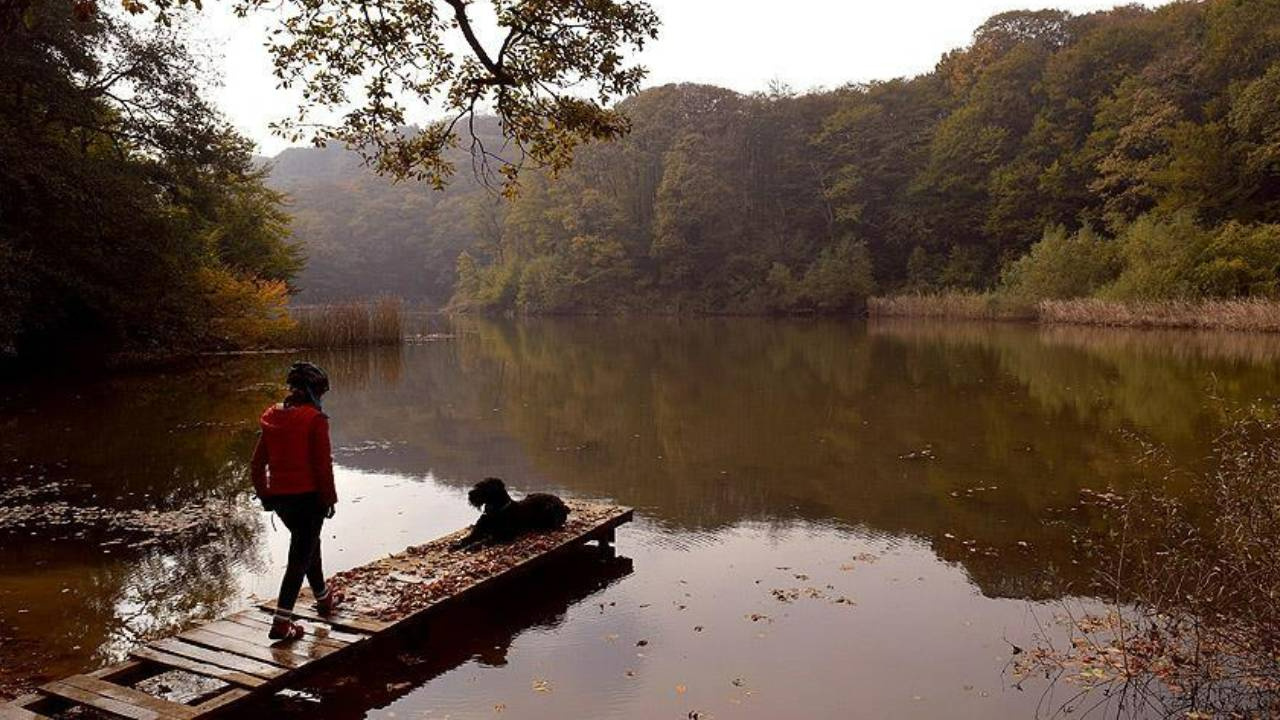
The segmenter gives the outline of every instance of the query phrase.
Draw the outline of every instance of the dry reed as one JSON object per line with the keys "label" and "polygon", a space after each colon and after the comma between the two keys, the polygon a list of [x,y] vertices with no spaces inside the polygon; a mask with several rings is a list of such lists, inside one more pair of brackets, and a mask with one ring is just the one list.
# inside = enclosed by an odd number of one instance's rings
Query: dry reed
{"label": "dry reed", "polygon": [[900,317],[993,320],[1033,320],[1045,324],[1080,325],[1115,327],[1217,330],[1256,332],[1280,332],[1280,301],[1264,299],[1115,301],[1086,298],[1042,301],[1033,307],[1013,302],[996,293],[955,292],[930,294],[912,294],[869,298],[868,314],[873,317]]}
{"label": "dry reed", "polygon": [[298,324],[287,343],[295,347],[324,348],[380,345],[401,343],[403,334],[403,312],[401,300],[392,298],[384,298],[369,302],[355,302],[294,308],[292,314]]}
{"label": "dry reed", "polygon": [[1280,301],[1256,299],[1121,302],[1092,299],[1042,301],[1037,307],[1038,319],[1044,323],[1150,328],[1183,328],[1264,332],[1280,332]]}
{"label": "dry reed", "polygon": [[1035,309],[1014,303],[994,293],[958,292],[911,294],[868,298],[868,314],[873,317],[921,317],[987,320],[1027,320],[1035,318]]}

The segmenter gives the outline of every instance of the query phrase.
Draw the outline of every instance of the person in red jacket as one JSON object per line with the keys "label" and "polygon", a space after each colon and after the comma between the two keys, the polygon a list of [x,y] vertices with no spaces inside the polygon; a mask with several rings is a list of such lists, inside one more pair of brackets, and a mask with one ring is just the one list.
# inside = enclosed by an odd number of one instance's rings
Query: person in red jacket
{"label": "person in red jacket", "polygon": [[311,363],[299,362],[291,366],[287,378],[290,393],[283,402],[269,407],[260,418],[261,434],[251,461],[252,478],[255,490],[265,509],[276,513],[290,533],[287,569],[282,580],[277,601],[278,610],[268,635],[272,640],[294,640],[304,635],[304,628],[290,618],[305,577],[314,593],[318,612],[327,616],[335,611],[337,598],[326,586],[321,559],[321,531],[325,518],[333,518],[337,501],[333,474],[328,419],[321,409],[321,397],[329,390],[329,381],[323,370]]}

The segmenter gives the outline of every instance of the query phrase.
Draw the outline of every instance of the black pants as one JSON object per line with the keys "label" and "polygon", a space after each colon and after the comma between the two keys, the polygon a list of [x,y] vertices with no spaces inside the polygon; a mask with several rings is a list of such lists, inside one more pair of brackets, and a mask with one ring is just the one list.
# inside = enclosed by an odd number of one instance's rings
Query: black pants
{"label": "black pants", "polygon": [[325,592],[325,584],[321,559],[321,531],[327,510],[316,493],[305,493],[297,495],[277,496],[272,498],[274,510],[290,533],[290,541],[287,567],[281,583],[277,604],[279,608],[286,610],[293,609],[305,577],[317,598]]}

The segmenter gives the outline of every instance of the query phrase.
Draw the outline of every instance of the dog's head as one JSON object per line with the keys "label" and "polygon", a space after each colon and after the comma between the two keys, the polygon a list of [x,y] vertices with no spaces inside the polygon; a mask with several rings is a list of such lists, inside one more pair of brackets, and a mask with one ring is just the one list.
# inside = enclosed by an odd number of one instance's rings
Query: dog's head
{"label": "dog's head", "polygon": [[481,508],[488,504],[505,502],[510,499],[505,487],[505,483],[499,478],[489,477],[475,484],[468,494],[468,501],[474,508]]}

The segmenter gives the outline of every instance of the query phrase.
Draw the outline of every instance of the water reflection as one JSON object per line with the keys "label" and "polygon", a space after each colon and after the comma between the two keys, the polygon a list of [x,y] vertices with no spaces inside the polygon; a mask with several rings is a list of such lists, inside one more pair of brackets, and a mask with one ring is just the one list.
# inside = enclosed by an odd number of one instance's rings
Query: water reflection
{"label": "water reflection", "polygon": [[[886,577],[932,578],[995,639],[1020,611],[1006,603],[965,597],[1043,600],[1087,592],[1092,570],[1071,544],[1072,529],[1101,520],[1079,501],[1081,489],[1124,489],[1145,476],[1129,433],[1158,441],[1186,466],[1203,462],[1222,407],[1275,396],[1280,338],[975,324],[616,319],[500,321],[464,319],[447,328],[452,339],[394,348],[315,354],[335,381],[328,403],[344,501],[333,527],[337,570],[467,522],[461,491],[481,475],[501,475],[521,491],[546,490],[636,505],[645,521],[636,573],[609,591],[634,602],[639,582],[677,581],[684,561],[699,558],[714,576],[705,593],[755,592],[769,570],[740,559],[757,554],[782,567],[824,556],[833,586],[850,579],[838,571],[859,545],[912,548]],[[154,546],[104,545],[102,533],[58,534],[51,529],[0,532],[0,666],[37,680],[121,656],[133,642],[244,603],[246,592],[272,592],[281,542],[247,498],[246,464],[261,408],[279,396],[279,377],[292,354],[209,359],[194,366],[79,385],[59,382],[0,389],[0,489],[55,483],[68,503],[117,508],[173,509],[213,499],[219,524],[211,532],[171,537]],[[896,607],[917,625],[937,611],[938,591],[869,582],[863,574],[857,592],[882,597],[886,623]],[[458,683],[451,659],[406,672],[410,705],[421,705],[411,688],[423,683],[455,695],[457,712],[481,700]],[[537,604],[494,631],[509,637],[548,635],[540,647],[551,653],[572,631],[542,628]],[[338,716],[354,715],[399,697],[362,688],[337,694]],[[986,652],[979,641],[928,637],[923,652]],[[491,634],[448,642],[454,659],[479,654],[495,637]],[[647,632],[689,631],[675,601]],[[551,606],[575,608],[585,592],[549,593]],[[849,629],[873,641],[866,608]],[[820,626],[846,627],[823,612],[805,615]],[[791,641],[824,646],[797,627]]]}

